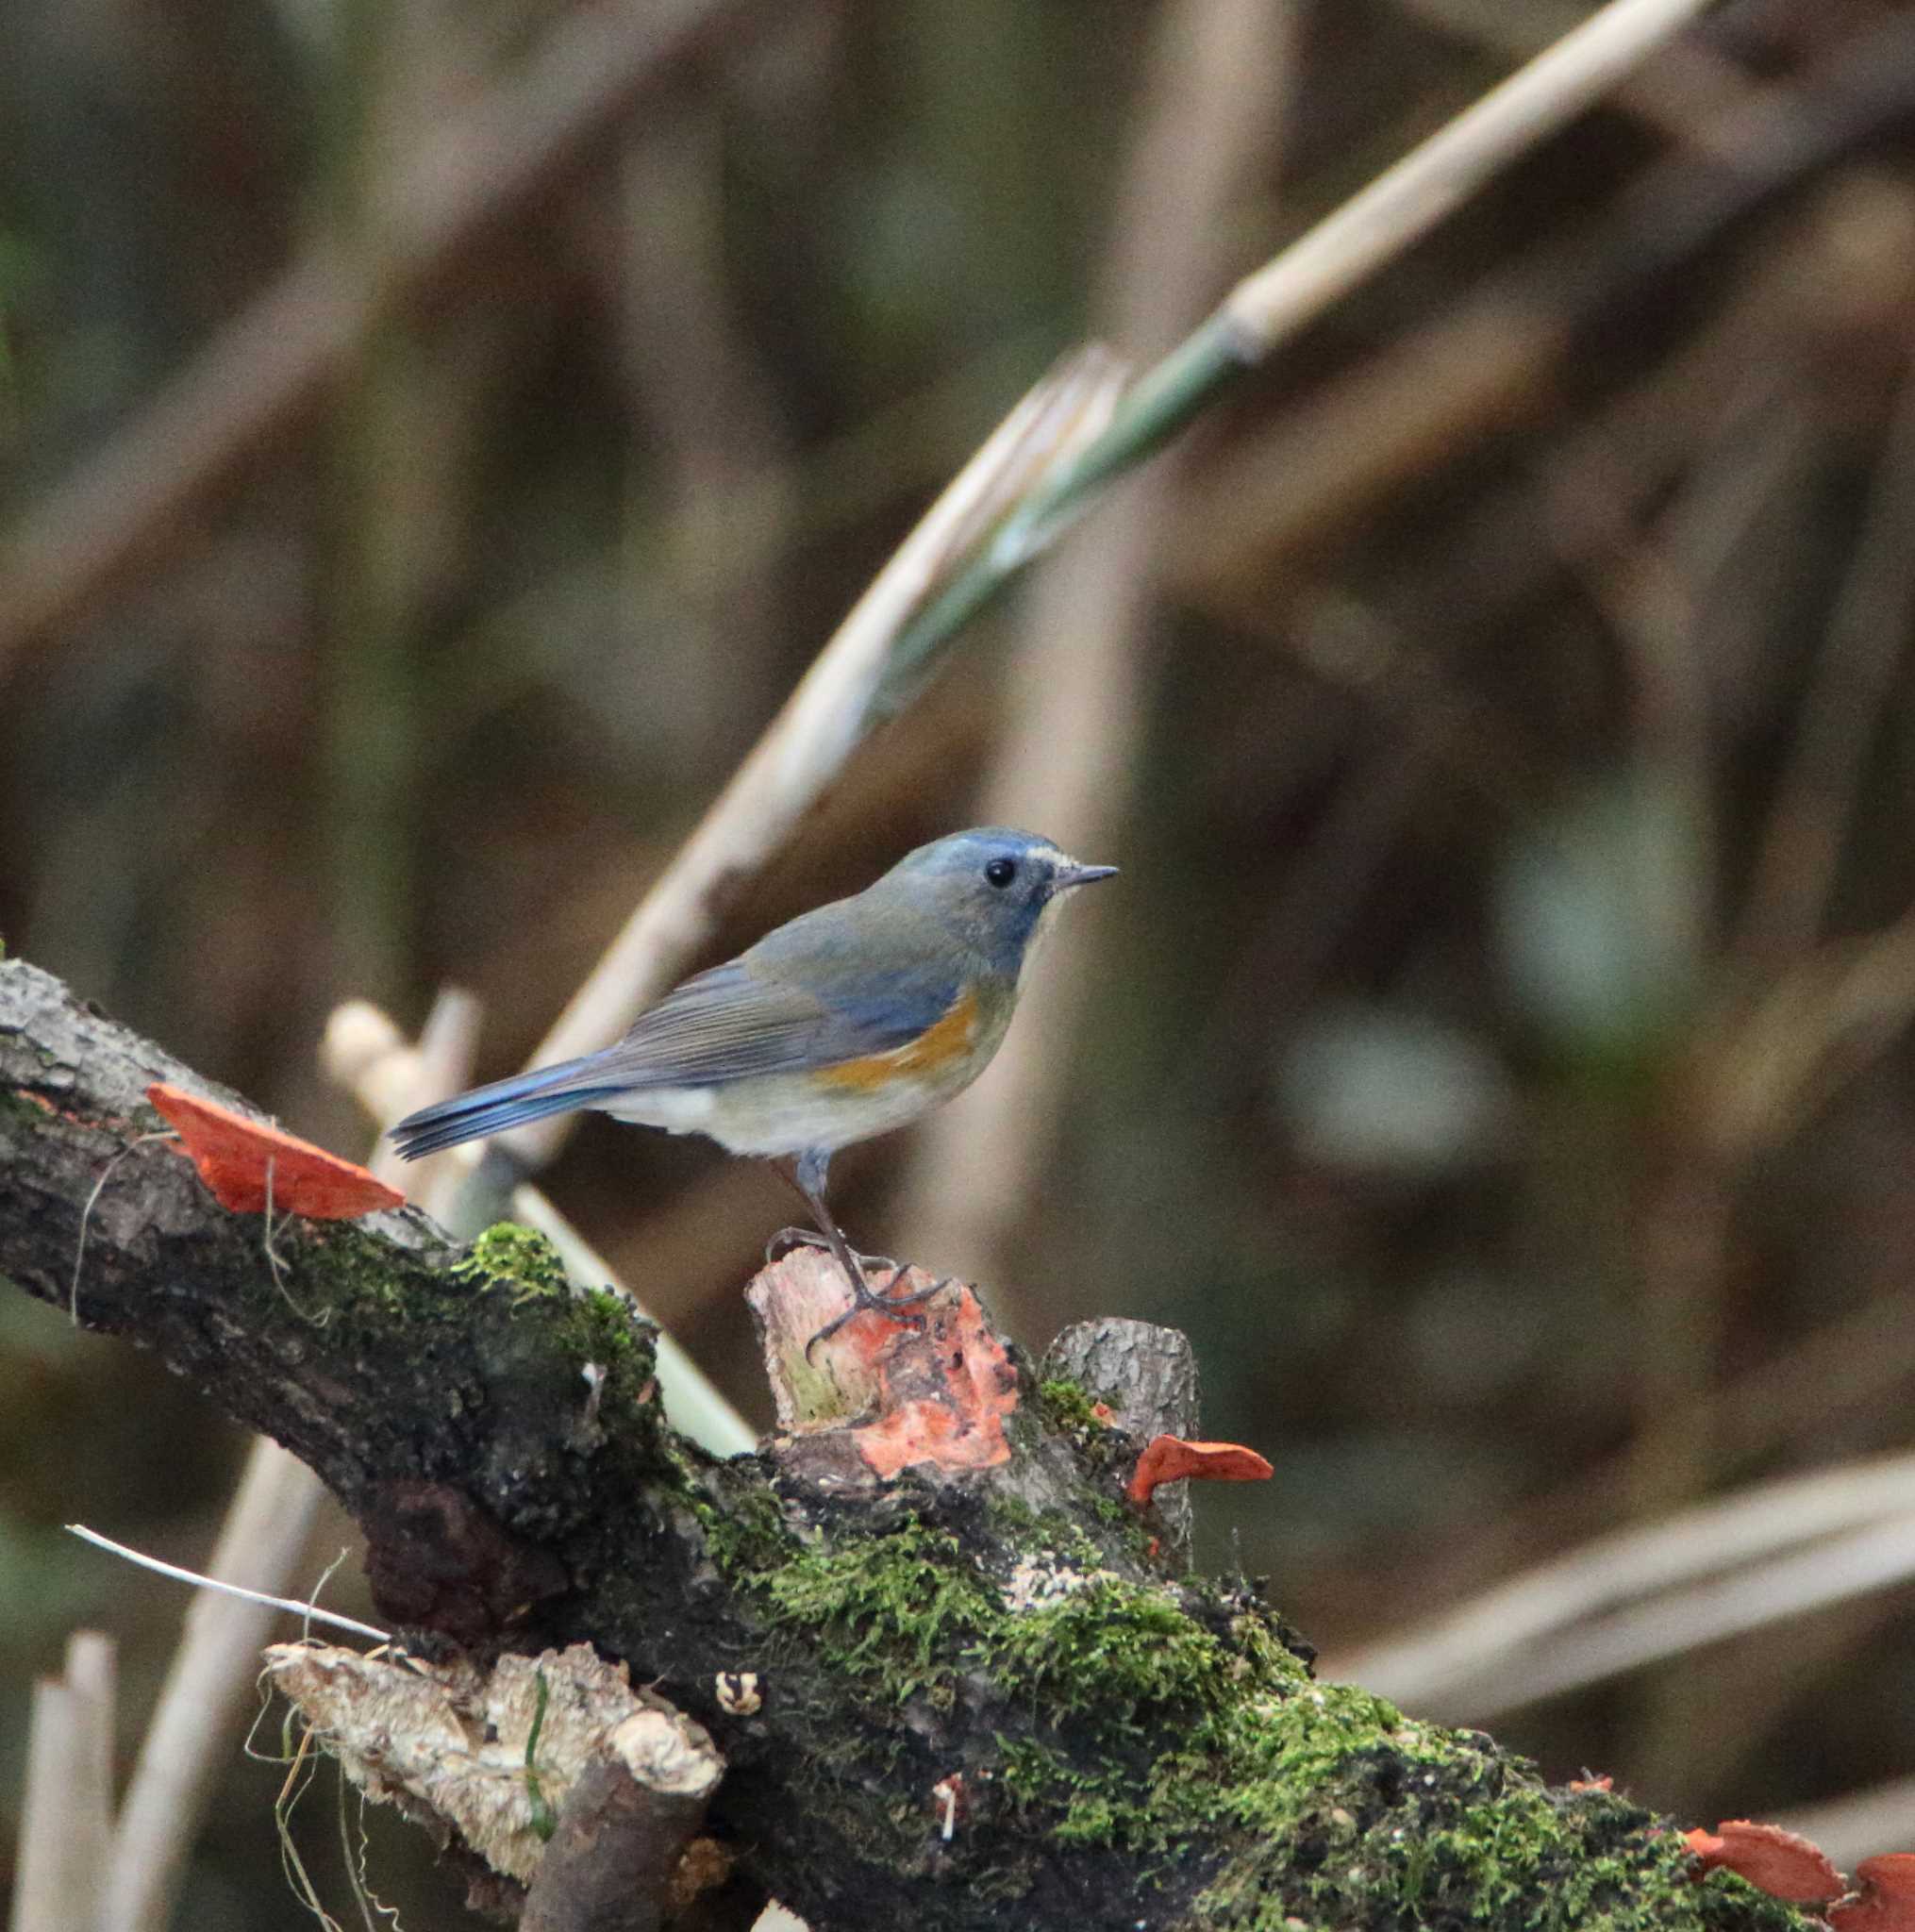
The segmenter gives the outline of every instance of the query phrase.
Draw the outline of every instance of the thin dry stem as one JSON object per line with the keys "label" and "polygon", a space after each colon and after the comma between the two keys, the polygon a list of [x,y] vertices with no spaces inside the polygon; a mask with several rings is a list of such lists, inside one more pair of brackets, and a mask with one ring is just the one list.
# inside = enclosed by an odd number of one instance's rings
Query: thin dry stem
{"label": "thin dry stem", "polygon": [[[143,1740],[114,1835],[102,1923],[108,1932],[161,1932],[170,1924],[187,1857],[217,1776],[227,1759],[258,1667],[258,1652],[282,1610],[213,1591],[197,1591],[187,1608],[181,1636]],[[282,1591],[302,1556],[323,1491],[309,1469],[263,1437],[256,1441],[207,1568],[209,1576],[271,1594]]]}
{"label": "thin dry stem", "polygon": [[1480,1595],[1410,1638],[1324,1661],[1325,1674],[1353,1680],[1436,1719],[1478,1721],[1684,1653],[1728,1636],[1900,1583],[1915,1573],[1915,1457],[1896,1456],[1757,1487],[1641,1527],[1601,1537]]}
{"label": "thin dry stem", "polygon": [[[1027,825],[1093,863],[1113,857],[1129,804],[1129,775],[1139,757],[1159,528],[1165,524],[1173,475],[1161,469],[1133,479],[1040,575],[1003,709],[1007,728],[975,815],[983,822]],[[1110,335],[1126,349],[1153,355],[1170,342],[1202,308],[1222,272],[1221,244],[1230,203],[1254,181],[1274,144],[1292,61],[1298,8],[1263,0],[1181,0],[1165,13],[1117,215],[1104,305]],[[969,1099],[928,1122],[913,1162],[902,1220],[915,1246],[992,1287],[1001,1312],[1016,1327],[1007,1248],[1042,1186],[1077,1061],[1067,1052],[1091,979],[1082,964],[1091,935],[1075,931],[1069,941],[1078,970],[1041,972],[1027,983],[1021,1020],[991,1073]]]}
{"label": "thin dry stem", "polygon": [[81,1631],[70,1637],[64,1676],[35,1684],[21,1834],[10,1922],[12,1932],[85,1932],[101,1924],[101,1906],[111,1831],[112,1763],[116,1670],[113,1642],[99,1633]]}
{"label": "thin dry stem", "polygon": [[[140,1568],[195,1588],[299,1617],[383,1643],[393,1641],[391,1632],[322,1607],[313,1600],[271,1595],[161,1560],[103,1535],[78,1523],[66,1525],[69,1533]],[[344,1557],[343,1552],[321,1577],[321,1588]]]}
{"label": "thin dry stem", "polygon": [[[1616,90],[1616,104],[1672,141],[1712,152],[1709,126],[1718,114],[1741,103],[1753,89],[1744,72],[1732,61],[1700,42],[1676,42],[1661,53],[1657,61],[1626,75]],[[1404,0],[1405,10],[1441,31],[1472,39],[1501,57],[1518,58],[1536,54],[1577,24],[1574,4],[1530,5],[1514,10],[1499,0]]]}
{"label": "thin dry stem", "polygon": [[1712,0],[1611,0],[1609,4],[1474,104],[1232,291],[1222,311],[1238,333],[1245,357],[1258,360],[1459,208],[1505,165],[1574,120],[1667,40],[1707,10]]}

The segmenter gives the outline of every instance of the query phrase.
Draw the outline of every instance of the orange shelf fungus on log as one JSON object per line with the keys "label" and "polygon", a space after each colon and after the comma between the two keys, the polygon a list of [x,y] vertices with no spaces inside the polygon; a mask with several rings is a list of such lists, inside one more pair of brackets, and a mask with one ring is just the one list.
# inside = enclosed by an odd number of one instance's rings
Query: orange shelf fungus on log
{"label": "orange shelf fungus on log", "polygon": [[[1012,1452],[1004,1425],[1020,1402],[1017,1372],[969,1287],[953,1282],[903,1321],[865,1313],[810,1352],[807,1344],[822,1324],[843,1311],[849,1295],[835,1260],[816,1248],[801,1246],[766,1268],[746,1291],[757,1318],[786,1456],[796,1454],[816,1479],[829,1458],[840,1458],[831,1479],[841,1484],[856,1472],[885,1481],[908,1468],[953,1473],[984,1471],[1010,1461]],[[933,1286],[934,1277],[914,1267],[896,1287],[906,1294]]]}
{"label": "orange shelf fungus on log", "polygon": [[340,1158],[308,1142],[163,1082],[148,1086],[145,1097],[175,1130],[205,1184],[224,1207],[236,1213],[261,1212],[268,1207],[309,1219],[352,1219],[378,1209],[404,1206],[404,1196],[360,1166]]}
{"label": "orange shelf fungus on log", "polygon": [[1846,1890],[1844,1880],[1830,1859],[1814,1843],[1778,1826],[1738,1820],[1722,1823],[1714,1834],[1698,1829],[1685,1834],[1687,1843],[1703,1863],[1704,1870],[1727,1869],[1770,1895],[1795,1904],[1816,1904],[1835,1898]]}
{"label": "orange shelf fungus on log", "polygon": [[1825,1915],[1834,1932],[1915,1932],[1915,1854],[1884,1854],[1863,1860],[1856,1869],[1857,1896],[1829,1908]]}
{"label": "orange shelf fungus on log", "polygon": [[1238,1444],[1191,1441],[1159,1434],[1144,1448],[1125,1494],[1140,1508],[1147,1506],[1157,1487],[1185,1478],[1236,1481],[1264,1480],[1273,1474],[1272,1465],[1257,1453]]}

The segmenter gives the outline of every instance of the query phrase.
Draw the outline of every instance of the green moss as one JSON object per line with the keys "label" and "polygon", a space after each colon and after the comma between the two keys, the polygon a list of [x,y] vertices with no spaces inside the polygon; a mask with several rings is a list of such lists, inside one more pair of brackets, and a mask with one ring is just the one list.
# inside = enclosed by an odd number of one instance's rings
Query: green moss
{"label": "green moss", "polygon": [[1197,1842],[1219,1847],[1218,1874],[1196,1899],[1187,1925],[1211,1932],[1288,1932],[1296,1924],[1388,1929],[1455,1924],[1496,1932],[1648,1931],[1803,1932],[1804,1917],[1737,1884],[1696,1883],[1682,1838],[1608,1792],[1551,1792],[1526,1765],[1499,1757],[1477,1737],[1407,1720],[1387,1702],[1353,1687],[1312,1684],[1265,1615],[1246,1608],[1212,1627],[1151,1590],[1100,1582],[1064,1601],[1014,1618],[992,1655],[1040,1716],[1032,1736],[999,1739],[1001,1790],[1060,1846],[1120,1848],[1160,1858],[1169,1874]]}
{"label": "green moss", "polygon": [[1086,1499],[1091,1512],[1109,1525],[1126,1532],[1127,1538],[1140,1541],[1147,1541],[1142,1528],[1142,1521],[1137,1510],[1113,1496],[1093,1493]]}
{"label": "green moss", "polygon": [[[1198,1897],[1191,1924],[1226,1932],[1278,1932],[1291,1921],[1395,1928],[1451,1924],[1495,1932],[1556,1932],[1600,1927],[1605,1932],[1699,1932],[1715,1923],[1718,1896],[1696,1883],[1681,1836],[1656,1828],[1650,1814],[1610,1793],[1549,1791],[1524,1763],[1499,1758],[1473,1737],[1404,1719],[1388,1705],[1354,1689],[1327,1686],[1231,1707],[1194,1734],[1188,1762],[1158,1761],[1159,1808],[1241,1829],[1241,1851],[1224,1878]],[[1772,1900],[1733,1920],[1741,1928],[1801,1928],[1807,1922]]]}
{"label": "green moss", "polygon": [[1107,1729],[1128,1734],[1173,1707],[1210,1706],[1230,1688],[1225,1655],[1219,1639],[1198,1625],[1159,1591],[1101,1578],[1007,1621],[990,1661],[1006,1689],[1036,1708],[1057,1714],[1094,1713]]}
{"label": "green moss", "polygon": [[801,1554],[801,1547],[786,1524],[777,1499],[769,1486],[756,1479],[738,1482],[721,1504],[713,1502],[688,1469],[688,1500],[700,1524],[708,1555],[724,1574],[738,1587],[747,1590],[776,1574]]}
{"label": "green moss", "polygon": [[571,1340],[581,1358],[608,1367],[641,1358],[648,1371],[653,1357],[652,1335],[624,1298],[610,1290],[586,1290],[574,1297],[568,1324]]}
{"label": "green moss", "polygon": [[1046,1420],[1054,1429],[1066,1434],[1090,1430],[1100,1431],[1107,1425],[1095,1412],[1096,1398],[1079,1383],[1063,1377],[1055,1377],[1041,1381],[1038,1386],[1038,1399]]}
{"label": "green moss", "polygon": [[844,1537],[828,1550],[806,1547],[787,1564],[758,1580],[775,1620],[808,1630],[837,1668],[867,1682],[886,1700],[901,1703],[920,1694],[947,1705],[971,1645],[1004,1615],[952,1536],[908,1519],[883,1533]]}
{"label": "green moss", "polygon": [[275,1227],[275,1251],[284,1262],[283,1274],[262,1266],[248,1291],[273,1316],[289,1307],[301,1321],[327,1326],[342,1316],[349,1325],[337,1333],[349,1334],[352,1317],[366,1317],[376,1328],[385,1329],[394,1319],[410,1319],[425,1290],[417,1276],[408,1284],[383,1245],[349,1224],[329,1225],[322,1231],[295,1220]]}
{"label": "green moss", "polygon": [[[1016,1618],[1000,1652],[1002,1675],[1047,1719],[1041,1737],[1021,1742],[1006,1769],[1006,1787],[1024,1808],[1052,1812],[1055,1831],[1064,1841],[1168,1852],[1201,1831],[1257,1821],[1256,1769],[1241,1732],[1289,1709],[1306,1713],[1312,1732],[1325,1708],[1336,1711],[1336,1741],[1321,1737],[1313,1754],[1294,1752],[1267,1790],[1261,1829],[1280,1828],[1274,1800],[1310,1783],[1337,1757],[1375,1735],[1374,1713],[1390,1709],[1360,1693],[1321,1692],[1260,1621],[1241,1616],[1220,1635],[1200,1624],[1158,1591],[1101,1580],[1059,1602]],[[1179,1741],[1140,1761],[1138,1743],[1168,1733]]]}
{"label": "green moss", "polygon": [[470,1282],[509,1286],[519,1300],[543,1295],[571,1295],[572,1287],[563,1263],[550,1241],[543,1236],[516,1223],[501,1222],[486,1229],[472,1243],[466,1257],[450,1271],[455,1278]]}
{"label": "green moss", "polygon": [[992,1524],[1011,1540],[1020,1543],[1038,1540],[1044,1518],[1020,1496],[992,1490],[986,1495],[986,1512]]}

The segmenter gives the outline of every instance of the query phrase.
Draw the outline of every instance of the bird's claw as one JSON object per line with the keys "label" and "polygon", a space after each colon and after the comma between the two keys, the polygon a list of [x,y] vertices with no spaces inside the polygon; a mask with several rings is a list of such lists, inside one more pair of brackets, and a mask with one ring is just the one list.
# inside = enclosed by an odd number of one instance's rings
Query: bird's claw
{"label": "bird's claw", "polygon": [[[886,1318],[912,1327],[923,1327],[925,1318],[915,1310],[952,1284],[952,1277],[941,1277],[928,1287],[895,1297],[888,1291],[874,1293],[860,1281],[856,1285],[853,1305],[815,1332],[806,1344],[805,1357],[808,1363],[816,1346],[833,1336],[859,1314],[869,1311],[883,1314]],[[902,1280],[908,1270],[902,1265],[893,1263],[888,1290]]]}

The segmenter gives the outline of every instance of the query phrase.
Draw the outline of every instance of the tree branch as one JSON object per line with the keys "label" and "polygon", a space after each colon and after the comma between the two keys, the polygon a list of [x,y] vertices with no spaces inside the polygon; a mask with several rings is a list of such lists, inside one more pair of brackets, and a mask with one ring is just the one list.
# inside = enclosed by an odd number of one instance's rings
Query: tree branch
{"label": "tree branch", "polygon": [[0,961],[0,1270],[26,1291],[154,1349],[225,1408],[304,1457],[361,1521],[382,1616],[461,1645],[460,1671],[523,1653],[556,1685],[556,1652],[581,1641],[706,1728],[726,1766],[703,1828],[732,1847],[740,1874],[825,1928],[1147,1927],[1282,1924],[1536,1926],[1597,1923],[1730,1932],[1805,1926],[1801,1916],[1718,1874],[1702,1880],[1680,1836],[1607,1790],[1553,1790],[1483,1737],[1419,1724],[1361,1690],[1314,1682],[1306,1648],[1249,1590],[1168,1574],[1158,1516],[1122,1498],[1141,1444],[1101,1417],[1095,1390],[1032,1379],[964,1291],[936,1298],[920,1331],[863,1317],[807,1363],[786,1341],[837,1287],[817,1257],[799,1250],[754,1284],[787,1429],[758,1455],[718,1463],[669,1430],[657,1403],[651,1332],[612,1294],[573,1291],[541,1241],[503,1226],[460,1252],[415,1210],[275,1228],[271,1261],[260,1218],[221,1209],[176,1149],[154,1138],[146,1084],[207,1085],[24,963]]}

